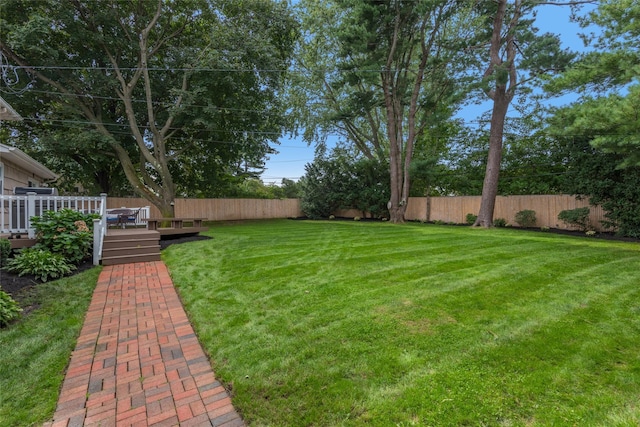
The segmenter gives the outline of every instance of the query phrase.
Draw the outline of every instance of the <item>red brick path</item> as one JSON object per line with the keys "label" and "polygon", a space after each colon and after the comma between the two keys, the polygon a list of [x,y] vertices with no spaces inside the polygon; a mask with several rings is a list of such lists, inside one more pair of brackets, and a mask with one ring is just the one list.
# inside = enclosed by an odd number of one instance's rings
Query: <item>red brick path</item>
{"label": "red brick path", "polygon": [[246,425],[231,404],[229,395],[216,378],[184,311],[164,262],[147,262],[103,267],[82,330],[65,377],[53,421],[46,423],[45,427],[99,426],[103,427],[150,426],[216,426],[233,427]]}

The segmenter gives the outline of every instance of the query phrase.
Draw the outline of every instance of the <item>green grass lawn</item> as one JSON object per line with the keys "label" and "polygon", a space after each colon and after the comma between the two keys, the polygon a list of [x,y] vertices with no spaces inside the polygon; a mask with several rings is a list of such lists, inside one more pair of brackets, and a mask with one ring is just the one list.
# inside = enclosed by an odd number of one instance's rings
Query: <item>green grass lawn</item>
{"label": "green grass lawn", "polygon": [[216,374],[232,389],[234,403],[251,426],[350,425],[408,426],[413,425],[521,425],[638,426],[640,422],[640,245],[504,229],[489,230],[416,224],[399,226],[383,223],[284,220],[213,226],[208,233],[215,239],[171,246],[163,255],[200,338],[211,357]]}
{"label": "green grass lawn", "polygon": [[0,329],[0,425],[21,427],[41,424],[53,417],[60,389],[71,353],[75,346],[92,294],[97,282],[100,268],[93,268],[74,276],[34,286],[28,296],[23,295],[24,304],[33,304],[38,307],[21,320],[4,329]]}

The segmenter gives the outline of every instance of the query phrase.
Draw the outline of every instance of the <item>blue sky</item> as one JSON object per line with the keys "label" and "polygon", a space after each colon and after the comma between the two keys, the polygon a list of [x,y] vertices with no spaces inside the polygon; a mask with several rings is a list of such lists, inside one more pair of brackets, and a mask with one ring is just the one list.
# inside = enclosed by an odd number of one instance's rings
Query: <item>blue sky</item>
{"label": "blue sky", "polygon": [[[315,146],[309,146],[301,139],[280,138],[280,145],[276,147],[278,154],[270,155],[266,163],[266,168],[261,178],[266,183],[274,183],[279,184],[283,178],[296,180],[305,174],[304,165],[313,161]],[[551,32],[560,35],[563,46],[577,51],[585,48],[578,34],[583,31],[576,23],[570,22],[570,11],[568,7],[544,6],[538,8],[538,14],[535,25],[543,32]],[[468,121],[475,120],[491,107],[488,102],[481,105],[470,105],[465,107],[456,115]],[[562,98],[550,101],[553,105],[560,105],[570,103],[576,97],[566,96]],[[510,113],[514,114],[514,110],[510,109]]]}

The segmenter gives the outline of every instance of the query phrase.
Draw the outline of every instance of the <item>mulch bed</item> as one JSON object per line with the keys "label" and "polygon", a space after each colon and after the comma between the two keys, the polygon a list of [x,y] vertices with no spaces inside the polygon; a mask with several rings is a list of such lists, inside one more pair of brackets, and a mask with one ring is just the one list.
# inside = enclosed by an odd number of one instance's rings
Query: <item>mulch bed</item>
{"label": "mulch bed", "polygon": [[[0,269],[0,289],[6,292],[19,302],[22,294],[28,293],[30,287],[43,283],[31,275],[26,275],[20,276],[16,273],[13,273]],[[185,236],[171,238],[164,238],[160,241],[161,251],[171,245],[185,243],[194,241],[210,239],[212,237],[197,235]],[[80,264],[73,274],[77,274],[93,267],[94,267],[91,258]]]}

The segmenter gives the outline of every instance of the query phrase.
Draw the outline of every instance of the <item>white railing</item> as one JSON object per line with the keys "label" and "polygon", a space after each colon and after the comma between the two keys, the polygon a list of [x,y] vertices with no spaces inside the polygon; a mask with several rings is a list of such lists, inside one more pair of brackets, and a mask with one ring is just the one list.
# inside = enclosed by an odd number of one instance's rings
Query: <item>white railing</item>
{"label": "white railing", "polygon": [[35,230],[31,225],[31,217],[40,217],[46,211],[58,211],[64,209],[69,209],[86,213],[102,213],[102,209],[106,209],[106,194],[96,197],[65,196],[40,195],[33,193],[29,193],[25,195],[0,195],[0,233],[7,234],[27,234],[29,238],[35,238]]}

